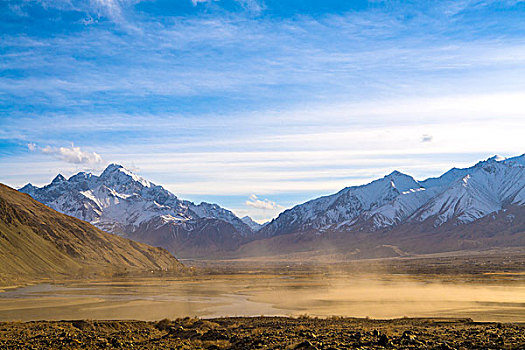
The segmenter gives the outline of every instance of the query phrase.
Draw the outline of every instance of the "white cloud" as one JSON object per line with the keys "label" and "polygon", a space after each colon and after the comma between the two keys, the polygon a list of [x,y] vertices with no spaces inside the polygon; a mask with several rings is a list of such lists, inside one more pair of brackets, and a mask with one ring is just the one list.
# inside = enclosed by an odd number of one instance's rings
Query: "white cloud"
{"label": "white cloud", "polygon": [[119,19],[122,15],[122,4],[120,3],[125,3],[125,1],[113,0],[92,0],[91,2],[94,8],[101,12],[105,13],[111,18],[115,19]]}
{"label": "white cloud", "polygon": [[[126,20],[124,15],[126,10],[136,4],[145,0],[60,0],[38,0],[37,2],[45,9],[56,9],[62,11],[76,11],[85,13],[88,17],[80,21],[85,24],[92,24],[97,22],[97,18],[105,17],[117,23],[126,24]],[[29,1],[24,1],[22,4],[17,6],[11,5],[9,7],[11,11],[19,16],[28,16],[27,11],[27,7],[32,5],[33,2]]]}
{"label": "white cloud", "polygon": [[283,207],[279,205],[274,202],[267,199],[260,200],[255,194],[251,194],[249,198],[245,203],[248,206],[264,210],[271,210],[282,209]]}
{"label": "white cloud", "polygon": [[[495,153],[511,156],[523,153],[524,143],[522,135],[524,126],[522,111],[525,106],[525,90],[509,94],[497,93],[490,95],[412,97],[373,104],[369,102],[312,105],[311,109],[294,108],[277,111],[251,113],[246,116],[234,114],[229,118],[188,118],[166,115],[128,118],[117,114],[98,119],[96,128],[88,124],[89,118],[44,117],[37,123],[27,117],[9,121],[3,131],[6,135],[21,134],[25,140],[39,140],[39,133],[67,135],[89,129],[92,135],[105,131],[123,130],[144,133],[140,143],[115,144],[109,139],[95,145],[104,150],[104,157],[134,168],[133,163],[152,181],[165,186],[182,197],[193,195],[234,195],[240,197],[238,206],[265,214],[269,212],[244,203],[252,192],[263,198],[281,193],[303,193],[329,194],[347,186],[363,184],[394,170],[402,171],[421,179],[438,175],[454,166],[468,166]],[[433,137],[431,142],[422,142],[425,135]],[[233,132],[216,132],[222,129]],[[52,140],[64,143],[68,140]],[[7,174],[4,161],[3,170]],[[181,137],[173,138],[174,133]]]}
{"label": "white cloud", "polygon": [[[257,0],[234,0],[237,2],[246,10],[257,14],[261,13],[264,9],[265,7],[263,3]],[[210,3],[218,0],[191,0],[193,6],[197,6],[200,3]]]}
{"label": "white cloud", "polygon": [[46,146],[41,148],[32,142],[27,145],[30,151],[34,152],[38,151],[43,154],[50,155],[65,162],[75,164],[80,164],[92,166],[97,166],[102,164],[103,160],[101,156],[95,152],[82,151],[80,147],[75,147],[72,143],[71,147],[58,147]]}
{"label": "white cloud", "polygon": [[200,2],[201,3],[209,2],[209,0],[191,0],[191,1],[193,5],[193,6],[197,6]]}
{"label": "white cloud", "polygon": [[259,14],[265,9],[264,5],[260,2],[256,0],[237,0],[237,2],[239,2],[243,8],[254,13]]}

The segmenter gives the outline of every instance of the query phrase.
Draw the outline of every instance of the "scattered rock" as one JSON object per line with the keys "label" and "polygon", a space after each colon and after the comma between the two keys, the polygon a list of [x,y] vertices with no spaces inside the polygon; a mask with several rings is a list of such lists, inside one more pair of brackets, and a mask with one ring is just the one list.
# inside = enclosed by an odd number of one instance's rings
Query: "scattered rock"
{"label": "scattered rock", "polygon": [[384,334],[383,334],[379,337],[378,344],[379,345],[385,347],[389,345],[389,338]]}
{"label": "scattered rock", "polygon": [[[227,318],[202,321],[195,319],[152,322],[134,321],[106,321],[12,322],[0,323],[0,349],[104,349],[108,348],[123,349],[179,349],[183,350],[198,349],[294,349],[303,350],[322,349],[326,350],[353,349],[369,350],[383,348],[448,350],[459,349],[525,349],[525,324],[504,324],[467,322],[460,320],[452,322],[434,322],[430,320],[410,319],[383,321],[359,319],[316,319],[300,320],[282,317],[256,317],[254,318]],[[314,333],[309,329],[316,329]]]}
{"label": "scattered rock", "polygon": [[72,321],[72,325],[77,328],[81,330],[83,330],[90,329],[92,325],[90,322],[83,320],[74,320],[76,321]]}
{"label": "scattered rock", "polygon": [[316,349],[318,348],[313,345],[307,340],[299,344],[294,347],[295,350],[318,350]]}
{"label": "scattered rock", "polygon": [[162,320],[156,323],[155,328],[162,331],[168,330],[171,324],[171,321],[168,319],[162,319]]}

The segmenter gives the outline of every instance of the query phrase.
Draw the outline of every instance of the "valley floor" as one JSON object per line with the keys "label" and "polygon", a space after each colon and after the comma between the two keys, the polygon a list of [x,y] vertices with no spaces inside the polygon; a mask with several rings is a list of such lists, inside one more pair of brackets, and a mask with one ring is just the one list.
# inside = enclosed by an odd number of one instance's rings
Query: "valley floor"
{"label": "valley floor", "polygon": [[205,320],[193,318],[178,319],[171,321],[165,320],[157,322],[131,321],[61,321],[53,322],[45,321],[22,323],[16,322],[0,323],[0,349],[19,349],[23,348],[40,349],[105,349],[109,348],[126,349],[324,349],[375,349],[392,348],[415,349],[525,349],[525,324],[497,323],[477,323],[467,319],[413,319],[377,320],[346,318],[335,318],[321,319],[306,317],[291,318],[279,317],[255,317],[253,318],[222,318]]}
{"label": "valley floor", "polygon": [[202,261],[186,261],[187,266],[195,266],[195,274],[180,276],[131,276],[108,279],[39,280],[22,287],[4,287],[0,297],[0,349],[100,349],[104,348],[145,349],[377,349],[385,348],[422,349],[525,349],[525,253],[522,249],[475,252],[461,252],[395,259],[382,259],[344,262],[328,256],[309,259],[289,257]]}
{"label": "valley floor", "polygon": [[41,320],[52,321],[76,319],[157,321],[164,318],[173,319],[189,316],[211,318],[235,316],[250,317],[263,315],[297,317],[304,314],[320,317],[342,316],[347,317],[368,317],[373,319],[418,318],[469,318],[479,322],[525,322],[525,252],[519,250],[469,252],[397,259],[382,259],[347,262],[282,259],[219,261],[193,261],[186,264],[196,266],[194,275],[178,276],[129,276],[107,279],[37,280],[26,286],[4,287],[0,295],[0,321],[30,321]]}

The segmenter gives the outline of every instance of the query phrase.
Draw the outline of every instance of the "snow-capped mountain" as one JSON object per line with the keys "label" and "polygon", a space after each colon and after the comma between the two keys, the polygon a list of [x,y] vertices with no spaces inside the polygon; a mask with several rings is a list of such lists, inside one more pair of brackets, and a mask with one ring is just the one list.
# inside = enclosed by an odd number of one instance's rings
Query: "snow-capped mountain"
{"label": "snow-capped mountain", "polygon": [[396,171],[384,177],[362,186],[348,187],[333,195],[318,198],[297,206],[284,212],[277,218],[264,227],[261,232],[268,236],[310,230],[324,231],[330,228],[339,228],[343,226],[351,226],[365,216],[376,216],[378,219],[388,213],[378,213],[382,207],[389,204],[401,195],[412,190],[416,192],[422,190],[418,182],[408,175]]}
{"label": "snow-capped mountain", "polygon": [[254,221],[251,217],[247,216],[245,216],[241,218],[242,221],[250,227],[253,231],[257,231],[262,228],[265,224],[260,224]]}
{"label": "snow-capped mountain", "polygon": [[232,256],[275,253],[288,253],[307,250],[334,249],[359,252],[358,256],[398,256],[407,252],[434,252],[461,249],[475,249],[499,246],[520,247],[525,246],[525,155],[506,159],[495,156],[464,169],[453,168],[439,177],[419,181],[410,176],[397,171],[362,186],[347,187],[335,194],[315,199],[286,210],[269,223],[260,226],[248,217],[241,218],[216,204],[203,203],[197,204],[177,198],[174,194],[118,165],[111,164],[98,176],[87,173],[79,173],[67,179],[59,174],[49,185],[39,188],[28,184],[19,190],[56,210],[90,222],[104,230],[152,245],[164,247],[180,257]]}
{"label": "snow-capped mountain", "polygon": [[[177,230],[179,239],[188,239],[197,230],[202,236],[208,230],[220,227],[236,237],[235,241],[239,243],[252,234],[252,228],[230,211],[215,204],[205,203],[196,204],[179,198],[162,187],[154,184],[117,164],[110,164],[99,176],[82,172],[65,179],[60,173],[49,185],[39,188],[29,184],[19,190],[28,194],[40,202],[58,211],[89,222],[106,231],[132,238],[140,237],[143,242],[158,242],[157,238],[149,237],[162,228],[163,233],[169,228]],[[174,253],[178,253],[176,244],[169,243],[169,247]],[[216,242],[219,247],[221,242]]]}
{"label": "snow-capped mountain", "polygon": [[344,232],[349,231],[373,231],[392,228],[404,224],[415,224],[430,221],[435,228],[447,223],[455,225],[466,224],[512,205],[525,206],[525,155],[507,159],[495,156],[466,169],[452,169],[438,178],[432,178],[422,181],[417,181],[410,176],[396,171],[382,178],[365,185],[346,188],[335,194],[315,199],[285,211],[259,231],[262,238],[291,233],[315,231],[318,235],[326,231]]}
{"label": "snow-capped mountain", "polygon": [[499,161],[497,157],[492,157],[486,161],[480,162],[473,167],[465,170],[463,174],[445,185],[437,186],[440,190],[438,194],[416,212],[410,219],[413,222],[417,221],[421,222],[430,219],[434,219],[434,226],[439,226],[450,221],[456,224],[468,223],[505,208],[510,205],[525,205],[525,167],[521,162],[525,157]]}

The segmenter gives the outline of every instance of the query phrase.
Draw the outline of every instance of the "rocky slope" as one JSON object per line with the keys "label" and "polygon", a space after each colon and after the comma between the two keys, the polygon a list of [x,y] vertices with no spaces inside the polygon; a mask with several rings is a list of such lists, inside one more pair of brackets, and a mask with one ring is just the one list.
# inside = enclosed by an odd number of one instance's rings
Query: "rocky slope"
{"label": "rocky slope", "polygon": [[83,221],[60,213],[7,186],[0,184],[0,280],[4,280],[66,276],[71,277],[77,276],[110,275],[135,272],[164,271],[174,271],[179,270],[183,267],[172,255],[162,248],[157,248],[116,236],[102,231]]}
{"label": "rocky slope", "polygon": [[119,165],[111,164],[98,176],[88,173],[81,172],[67,179],[60,174],[48,185],[41,188],[28,184],[19,190],[56,210],[89,222],[103,230],[146,243],[165,247],[178,256],[185,257],[194,257],[196,253],[204,255],[219,251],[235,250],[239,245],[248,240],[253,233],[253,228],[230,211],[215,204],[205,203],[196,204],[179,198],[162,187],[154,184]]}

